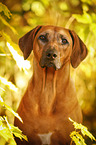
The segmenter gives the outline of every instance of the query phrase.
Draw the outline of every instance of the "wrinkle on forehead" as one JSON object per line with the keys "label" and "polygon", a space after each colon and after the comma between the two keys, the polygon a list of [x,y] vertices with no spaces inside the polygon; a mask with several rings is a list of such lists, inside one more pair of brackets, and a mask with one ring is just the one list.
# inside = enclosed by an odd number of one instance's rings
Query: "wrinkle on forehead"
{"label": "wrinkle on forehead", "polygon": [[44,34],[49,33],[47,34],[52,33],[54,32],[54,28],[53,30],[49,28],[50,29],[47,29],[41,32],[41,34]]}
{"label": "wrinkle on forehead", "polygon": [[56,34],[66,35],[64,36],[69,36],[69,33],[67,29],[61,27],[47,26],[43,26],[45,27],[41,30],[41,34],[48,34],[46,33],[51,34],[52,33],[54,39]]}

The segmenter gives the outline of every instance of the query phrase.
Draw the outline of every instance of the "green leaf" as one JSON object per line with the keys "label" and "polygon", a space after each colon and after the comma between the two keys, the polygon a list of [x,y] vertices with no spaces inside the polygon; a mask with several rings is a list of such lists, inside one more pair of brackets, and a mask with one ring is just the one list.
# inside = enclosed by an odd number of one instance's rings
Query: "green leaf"
{"label": "green leaf", "polygon": [[8,145],[17,145],[15,141],[16,140],[11,139],[8,141]]}
{"label": "green leaf", "polygon": [[0,31],[0,35],[8,42],[17,50],[19,49],[19,46],[11,40],[11,38],[8,34],[3,31]]}
{"label": "green leaf", "polygon": [[17,31],[5,20],[0,14],[0,19],[4,25],[5,25],[11,29],[14,33],[14,34],[18,34]]}
{"label": "green leaf", "polygon": [[14,126],[14,125],[8,123],[7,117],[4,117],[5,120],[9,129],[12,134],[13,136],[13,134],[17,137],[21,139],[21,140],[24,139],[27,141],[27,137],[26,136],[22,134],[22,132],[19,128]]}
{"label": "green leaf", "polygon": [[24,139],[27,141],[28,141],[27,137],[26,136],[22,134],[22,132],[19,128],[12,125],[11,124],[11,129],[13,134],[17,137],[21,139],[21,140]]}
{"label": "green leaf", "polygon": [[77,21],[81,23],[88,24],[92,23],[92,20],[90,15],[86,12],[84,12],[83,15],[77,14],[75,14],[71,15],[75,18],[76,18]]}
{"label": "green leaf", "polygon": [[18,114],[19,113],[14,112],[11,107],[7,105],[4,103],[4,105],[6,108],[8,110],[16,117],[23,123],[22,119],[21,118]]}
{"label": "green leaf", "polygon": [[75,128],[76,129],[80,129],[82,134],[85,136],[85,135],[89,137],[91,140],[95,140],[96,141],[95,137],[88,131],[87,127],[86,127],[80,123],[80,124],[74,121],[70,118],[69,119],[72,123],[73,121],[73,124]]}
{"label": "green leaf", "polygon": [[7,126],[6,120],[2,117],[0,115],[0,136],[1,136],[8,142],[9,139],[12,138],[13,138],[13,136],[10,131],[8,127]]}
{"label": "green leaf", "polygon": [[8,110],[16,117],[22,122],[23,122],[21,118],[18,114],[19,113],[14,112],[12,108],[6,104],[5,103],[1,97],[0,95],[0,104],[1,106],[5,106],[7,110]]}
{"label": "green leaf", "polygon": [[79,133],[75,131],[73,131],[70,135],[70,136],[75,143],[77,145],[86,145],[85,141],[81,135]]}
{"label": "green leaf", "polygon": [[4,39],[8,42],[6,44],[9,50],[12,55],[13,59],[16,61],[17,65],[21,71],[22,68],[27,75],[27,70],[29,70],[31,66],[30,63],[30,61],[26,60],[24,60],[24,59],[21,55],[20,56],[16,50],[19,50],[19,46],[12,41],[9,35],[2,31],[0,33],[2,36],[3,38],[4,36]]}
{"label": "green leaf", "polygon": [[0,76],[0,82],[6,86],[11,90],[15,92],[19,91],[18,90],[18,89],[14,84],[3,77]]}
{"label": "green leaf", "polygon": [[21,133],[23,132],[18,128],[11,124],[10,125],[7,119],[7,117],[3,116],[5,117],[1,117],[0,115],[0,136],[2,136],[6,141],[7,142],[11,145],[15,145],[15,142],[13,134],[17,137],[21,139],[21,140],[24,139],[27,141],[27,137]]}
{"label": "green leaf", "polygon": [[10,20],[11,15],[12,15],[8,8],[3,4],[0,2],[0,12],[4,12],[4,15],[8,17]]}
{"label": "green leaf", "polygon": [[88,131],[87,127],[86,127],[82,125],[81,126],[81,131],[84,136],[86,135],[87,136],[92,140],[95,140],[96,141],[95,137]]}

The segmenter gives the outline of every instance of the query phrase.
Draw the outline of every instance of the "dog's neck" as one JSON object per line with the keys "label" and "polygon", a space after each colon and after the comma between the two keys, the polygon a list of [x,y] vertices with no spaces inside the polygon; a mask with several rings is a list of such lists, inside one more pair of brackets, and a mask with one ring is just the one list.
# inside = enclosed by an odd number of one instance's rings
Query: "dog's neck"
{"label": "dog's neck", "polygon": [[[58,96],[57,94],[59,94],[59,101],[60,99],[60,94],[65,91],[64,90],[68,85],[70,79],[69,76],[70,78],[69,72],[70,74],[70,65],[68,61],[61,69],[57,70],[56,70],[53,68],[41,68],[38,62],[34,59],[33,66],[33,78],[32,82],[33,84],[33,88],[36,90],[34,91],[39,90],[37,95],[38,97],[37,101],[38,100],[39,100],[38,103],[40,112],[44,114],[48,114],[52,112],[54,109],[54,105],[55,107],[56,100]],[[61,89],[63,85],[63,90],[61,90]],[[67,86],[64,85],[68,84],[67,85]],[[62,98],[61,99],[62,101]]]}

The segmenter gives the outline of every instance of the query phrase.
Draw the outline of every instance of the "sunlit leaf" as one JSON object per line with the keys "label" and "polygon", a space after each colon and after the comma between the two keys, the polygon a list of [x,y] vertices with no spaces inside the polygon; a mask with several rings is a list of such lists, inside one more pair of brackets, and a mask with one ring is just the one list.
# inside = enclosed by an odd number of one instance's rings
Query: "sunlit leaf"
{"label": "sunlit leaf", "polygon": [[22,122],[23,122],[21,118],[18,114],[19,113],[14,112],[12,108],[4,103],[4,105],[6,108],[8,110],[16,117]]}
{"label": "sunlit leaf", "polygon": [[17,32],[6,20],[0,15],[0,19],[4,25],[5,25],[11,29],[15,34],[19,34]]}
{"label": "sunlit leaf", "polygon": [[69,119],[72,123],[73,121],[74,128],[76,129],[80,129],[82,134],[85,136],[86,135],[87,136],[92,140],[96,140],[94,136],[88,131],[87,127],[86,127],[80,123],[80,124],[74,121],[70,118]]}
{"label": "sunlit leaf", "polygon": [[0,56],[4,57],[5,56],[10,56],[10,54],[2,54],[1,52]]}
{"label": "sunlit leaf", "polygon": [[7,34],[2,31],[1,34],[5,39],[7,42],[6,44],[9,50],[12,55],[13,59],[17,62],[16,63],[20,70],[22,70],[23,69],[26,74],[28,73],[27,70],[29,70],[31,66],[30,61],[26,60],[24,60],[24,57],[18,54],[18,52],[14,49],[17,49],[18,51],[19,47],[19,46],[13,42],[8,34]]}
{"label": "sunlit leaf", "polygon": [[75,14],[71,15],[75,18],[76,18],[77,21],[81,23],[88,24],[92,23],[92,20],[90,15],[86,12],[85,11],[83,15],[77,14]]}
{"label": "sunlit leaf", "polygon": [[27,68],[28,70],[31,66],[29,61],[28,60],[24,60],[24,57],[19,55],[15,49],[14,51],[14,47],[13,49],[12,45],[9,45],[11,44],[7,42],[7,46],[9,49],[13,57],[17,64],[17,66],[21,69],[19,70],[23,69],[26,74],[27,72]]}
{"label": "sunlit leaf", "polygon": [[24,139],[27,141],[28,141],[27,137],[26,136],[22,134],[22,132],[19,128],[12,125],[11,124],[11,129],[13,134],[17,137],[21,139],[21,140]]}
{"label": "sunlit leaf", "polygon": [[10,139],[8,142],[8,145],[17,145],[14,139]]}
{"label": "sunlit leaf", "polygon": [[6,141],[10,140],[8,139],[13,137],[12,136],[9,131],[8,128],[2,125],[0,127],[0,136],[2,136]]}
{"label": "sunlit leaf", "polygon": [[72,140],[73,141],[74,141],[76,145],[86,145],[85,140],[83,138],[78,132],[74,131],[70,134],[70,136]]}
{"label": "sunlit leaf", "polygon": [[21,133],[23,132],[18,128],[11,124],[10,125],[7,119],[7,117],[3,116],[5,117],[1,117],[0,115],[0,136],[1,136],[11,145],[15,145],[15,143],[14,136],[12,135],[14,135],[22,140],[23,139],[25,139],[27,142],[27,137]]}
{"label": "sunlit leaf", "polygon": [[10,19],[11,15],[12,15],[8,8],[3,4],[0,2],[0,12],[3,12],[5,15],[6,16]]}
{"label": "sunlit leaf", "polygon": [[17,137],[21,139],[21,140],[24,139],[27,141],[27,137],[26,136],[22,134],[22,132],[19,128],[14,126],[15,125],[9,124],[9,123],[7,119],[7,117],[4,117],[5,120],[9,129],[12,134],[13,136],[13,134]]}
{"label": "sunlit leaf", "polygon": [[13,83],[9,81],[5,78],[1,76],[0,77],[0,82],[6,86],[11,90],[17,92],[18,90],[18,89]]}
{"label": "sunlit leaf", "polygon": [[10,132],[9,128],[7,127],[6,120],[2,117],[0,115],[0,136],[1,136],[7,141],[11,138],[13,138],[13,136]]}
{"label": "sunlit leaf", "polygon": [[17,44],[12,41],[10,36],[2,30],[1,32],[0,30],[0,35],[8,42],[16,49],[18,50],[19,48]]}
{"label": "sunlit leaf", "polygon": [[8,110],[16,117],[22,122],[23,122],[21,118],[18,114],[19,113],[14,112],[12,108],[6,104],[5,103],[0,95],[0,105],[6,107],[7,111]]}

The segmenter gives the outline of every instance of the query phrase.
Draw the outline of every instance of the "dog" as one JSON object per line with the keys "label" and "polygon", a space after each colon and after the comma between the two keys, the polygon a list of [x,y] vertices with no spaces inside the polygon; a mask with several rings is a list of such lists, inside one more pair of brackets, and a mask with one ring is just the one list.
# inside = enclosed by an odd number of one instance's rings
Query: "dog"
{"label": "dog", "polygon": [[71,140],[70,138],[70,134],[74,129],[72,122],[69,121],[69,117],[78,123],[82,123],[82,113],[76,96],[76,92],[75,87],[70,77],[70,63],[74,69],[84,60],[87,55],[87,49],[85,45],[81,39],[77,35],[74,31],[60,27],[48,25],[49,26],[38,26],[26,34],[19,40],[19,44],[20,48],[24,55],[24,59],[28,58],[33,49],[33,75],[29,82],[28,87],[21,101],[17,112],[23,120],[23,124],[15,117],[15,126],[18,126],[28,138],[28,143],[25,140],[21,141],[16,138],[17,145],[69,145]]}

